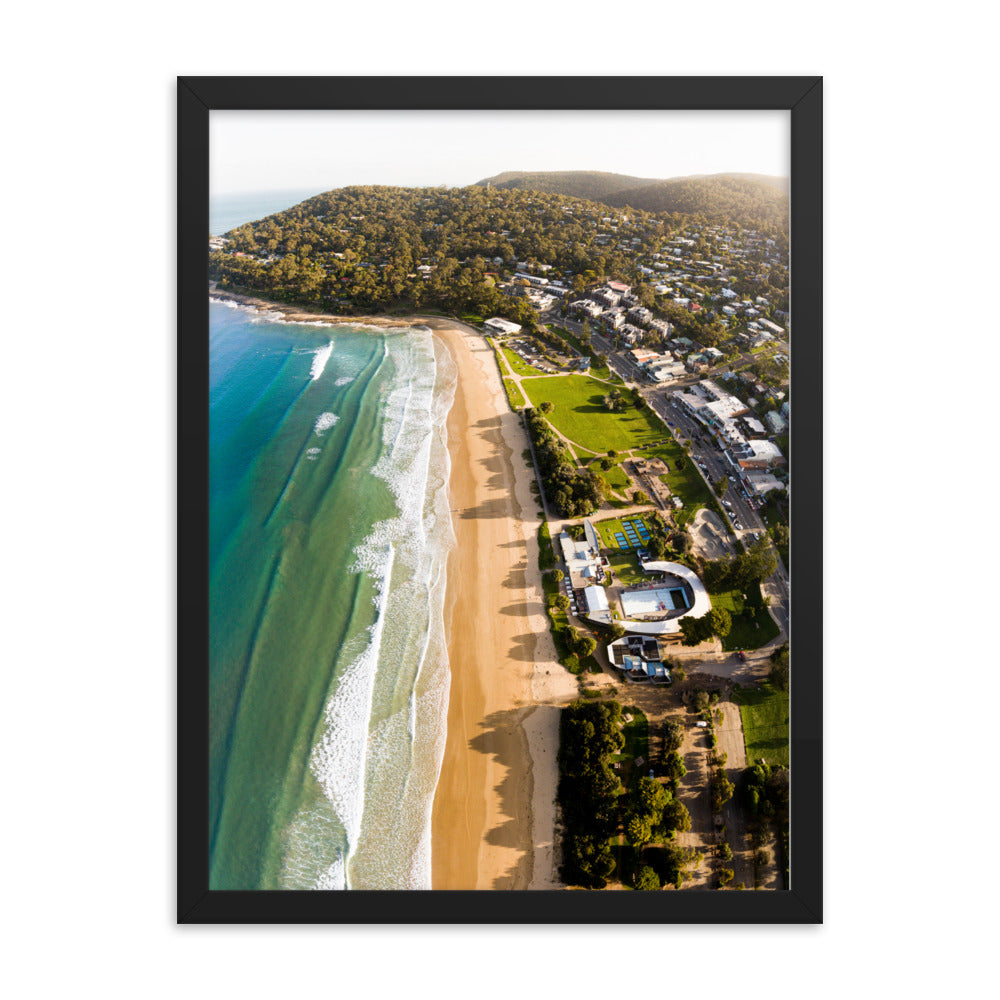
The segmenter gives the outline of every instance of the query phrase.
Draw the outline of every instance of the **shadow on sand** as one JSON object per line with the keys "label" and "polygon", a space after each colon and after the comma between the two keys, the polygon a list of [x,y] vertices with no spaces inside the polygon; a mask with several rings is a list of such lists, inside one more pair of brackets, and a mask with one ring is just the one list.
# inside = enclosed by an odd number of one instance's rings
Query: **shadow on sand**
{"label": "shadow on sand", "polygon": [[500,799],[501,820],[485,833],[485,839],[489,844],[517,852],[516,859],[506,871],[494,880],[492,889],[526,890],[531,881],[533,870],[533,843],[530,807],[533,787],[528,741],[521,723],[531,706],[492,713],[483,720],[481,733],[469,741],[470,748],[476,752],[490,756],[507,771],[494,790]]}

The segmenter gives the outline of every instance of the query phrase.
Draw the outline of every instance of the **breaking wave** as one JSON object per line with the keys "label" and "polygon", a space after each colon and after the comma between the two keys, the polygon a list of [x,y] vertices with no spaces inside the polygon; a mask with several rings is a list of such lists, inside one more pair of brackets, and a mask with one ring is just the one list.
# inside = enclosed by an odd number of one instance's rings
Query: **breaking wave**
{"label": "breaking wave", "polygon": [[398,515],[376,523],[355,550],[353,572],[366,574],[375,584],[375,622],[368,630],[366,647],[354,654],[326,705],[324,730],[311,755],[310,766],[343,832],[344,850],[312,874],[314,888],[430,889],[430,823],[433,798],[444,750],[449,681],[444,616],[445,571],[448,553],[454,543],[448,495],[449,467],[445,423],[455,392],[455,369],[450,357],[426,329],[385,338],[385,351],[396,373],[382,403],[382,452],[372,471],[387,484],[395,499]]}
{"label": "breaking wave", "polygon": [[317,380],[323,373],[334,348],[334,342],[331,340],[326,346],[315,352],[310,372],[310,377],[312,381]]}
{"label": "breaking wave", "polygon": [[333,427],[339,421],[339,416],[333,413],[327,412],[323,412],[318,417],[314,425],[314,431],[317,436],[321,436],[327,430]]}

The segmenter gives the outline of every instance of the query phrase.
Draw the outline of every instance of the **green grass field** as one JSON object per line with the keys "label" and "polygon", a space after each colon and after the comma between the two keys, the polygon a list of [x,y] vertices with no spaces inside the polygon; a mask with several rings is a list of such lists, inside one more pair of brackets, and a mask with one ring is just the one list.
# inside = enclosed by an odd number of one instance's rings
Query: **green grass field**
{"label": "green grass field", "polygon": [[789,696],[765,682],[758,686],[734,689],[732,699],[740,708],[747,759],[750,764],[762,758],[770,765],[789,766]]}
{"label": "green grass field", "polygon": [[525,400],[516,383],[510,377],[502,377],[503,384],[509,402],[512,409],[524,407]]}
{"label": "green grass field", "polygon": [[766,608],[762,607],[750,607],[745,604],[741,592],[735,590],[709,594],[713,608],[723,608],[729,611],[732,617],[732,627],[730,632],[722,641],[723,649],[728,651],[757,649],[778,636],[779,628]]}
{"label": "green grass field", "polygon": [[608,411],[603,404],[603,398],[609,390],[607,386],[587,376],[574,374],[569,376],[532,378],[525,381],[524,388],[535,407],[546,400],[554,404],[554,411],[547,415],[552,425],[570,440],[598,453],[605,453],[609,450],[626,451],[663,439],[667,432],[656,416],[648,410],[640,411],[629,405],[619,412]]}
{"label": "green grass field", "polygon": [[780,630],[768,610],[763,608],[746,608],[741,616],[733,619],[731,631],[723,641],[723,648],[730,651],[741,649],[756,649],[768,643],[778,635]]}
{"label": "green grass field", "polygon": [[619,465],[614,465],[606,471],[602,469],[597,465],[592,463],[592,467],[593,471],[604,478],[613,489],[620,492],[629,488],[631,483],[628,477]]}
{"label": "green grass field", "polygon": [[626,586],[635,586],[647,582],[648,578],[639,565],[638,557],[634,554],[624,552],[607,556],[616,581]]}

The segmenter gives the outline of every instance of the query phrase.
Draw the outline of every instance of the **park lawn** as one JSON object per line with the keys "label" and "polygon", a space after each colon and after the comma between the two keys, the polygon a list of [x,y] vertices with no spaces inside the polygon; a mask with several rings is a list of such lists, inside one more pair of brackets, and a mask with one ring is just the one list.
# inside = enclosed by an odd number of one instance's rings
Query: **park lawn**
{"label": "park lawn", "polygon": [[597,465],[593,465],[592,471],[601,476],[607,481],[611,488],[619,492],[630,487],[631,482],[626,474],[619,465],[614,465],[606,471],[602,469]]}
{"label": "park lawn", "polygon": [[598,453],[612,450],[627,451],[664,438],[664,427],[650,410],[639,410],[629,404],[620,412],[608,411],[604,405],[603,398],[609,390],[607,386],[588,376],[573,374],[559,377],[526,379],[523,387],[535,406],[547,401],[553,403],[555,409],[546,416],[554,427],[568,439]]}
{"label": "park lawn", "polygon": [[789,697],[787,692],[781,692],[766,681],[759,685],[733,688],[732,700],[739,705],[748,764],[762,758],[770,765],[789,766]]}
{"label": "park lawn", "polygon": [[634,759],[641,757],[647,765],[649,758],[649,744],[648,737],[649,729],[647,716],[635,706],[623,706],[623,715],[632,715],[632,721],[625,724],[622,731],[625,738],[625,744],[623,750],[623,756]]}
{"label": "park lawn", "polygon": [[742,592],[735,590],[709,594],[713,608],[723,608],[729,611],[732,619],[732,626],[730,632],[721,642],[725,651],[748,650],[759,648],[769,642],[778,635],[779,629],[766,607],[754,607],[744,602]]}
{"label": "park lawn", "polygon": [[502,347],[501,349],[505,359],[513,372],[518,375],[523,376],[539,376],[538,370],[528,364],[518,355],[507,347]]}
{"label": "park lawn", "polygon": [[755,608],[747,607],[738,618],[733,618],[731,631],[722,642],[724,650],[731,651],[742,649],[756,649],[768,643],[778,635],[780,630],[766,607]]}
{"label": "park lawn", "polygon": [[618,582],[626,586],[634,586],[647,582],[648,578],[639,565],[638,557],[632,553],[621,552],[614,555],[609,555],[608,559],[615,578]]}
{"label": "park lawn", "polygon": [[504,376],[502,380],[511,410],[521,408],[526,404],[523,396],[514,380]]}

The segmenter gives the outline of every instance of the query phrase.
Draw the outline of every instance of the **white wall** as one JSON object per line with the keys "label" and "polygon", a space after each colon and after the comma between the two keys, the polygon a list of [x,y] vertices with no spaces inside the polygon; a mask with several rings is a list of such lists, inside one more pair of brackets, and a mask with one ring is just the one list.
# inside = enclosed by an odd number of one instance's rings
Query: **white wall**
{"label": "white wall", "polygon": [[[948,553],[952,578],[971,585],[985,611],[994,603],[994,528],[965,503],[993,475],[972,444],[975,413],[962,425],[924,420],[914,436],[912,400],[934,325],[890,290],[920,282],[922,268],[949,269],[942,242],[985,275],[995,272],[994,38],[979,4],[956,0],[943,17],[890,5],[716,2],[708,19],[699,5],[639,4],[617,23],[620,40],[592,61],[594,21],[571,2],[532,7],[530,19],[454,0],[435,6],[252,1],[149,5],[97,2],[11,8],[5,83],[4,315],[5,536],[4,721],[6,979],[17,996],[59,997],[93,992],[104,997],[331,995],[406,996],[420,979],[466,997],[555,996],[585,982],[592,997],[631,991],[700,996],[734,988],[742,999],[806,992],[815,997],[978,995],[992,977],[986,919],[995,912],[993,754],[984,746],[993,706],[983,667],[996,661],[996,638],[974,615],[930,633],[912,623],[912,588],[928,546]],[[174,116],[175,74],[481,73],[499,51],[505,71],[521,73],[826,74],[826,467],[881,486],[847,504],[831,485],[827,494],[826,594],[827,923],[823,928],[463,929],[184,928],[173,926]],[[855,590],[859,563],[881,610],[842,627],[842,595]],[[949,502],[930,511],[920,500],[930,455],[940,464]],[[975,343],[979,371],[997,370],[995,340]],[[945,358],[935,376],[942,384],[967,372]],[[567,168],[588,166],[583,148],[567,151]],[[856,406],[868,370],[878,391]],[[628,38],[650,42],[636,64]],[[533,169],[529,156],[497,169]],[[983,324],[970,324],[962,335],[976,342]],[[912,405],[896,406],[893,385]]]}

